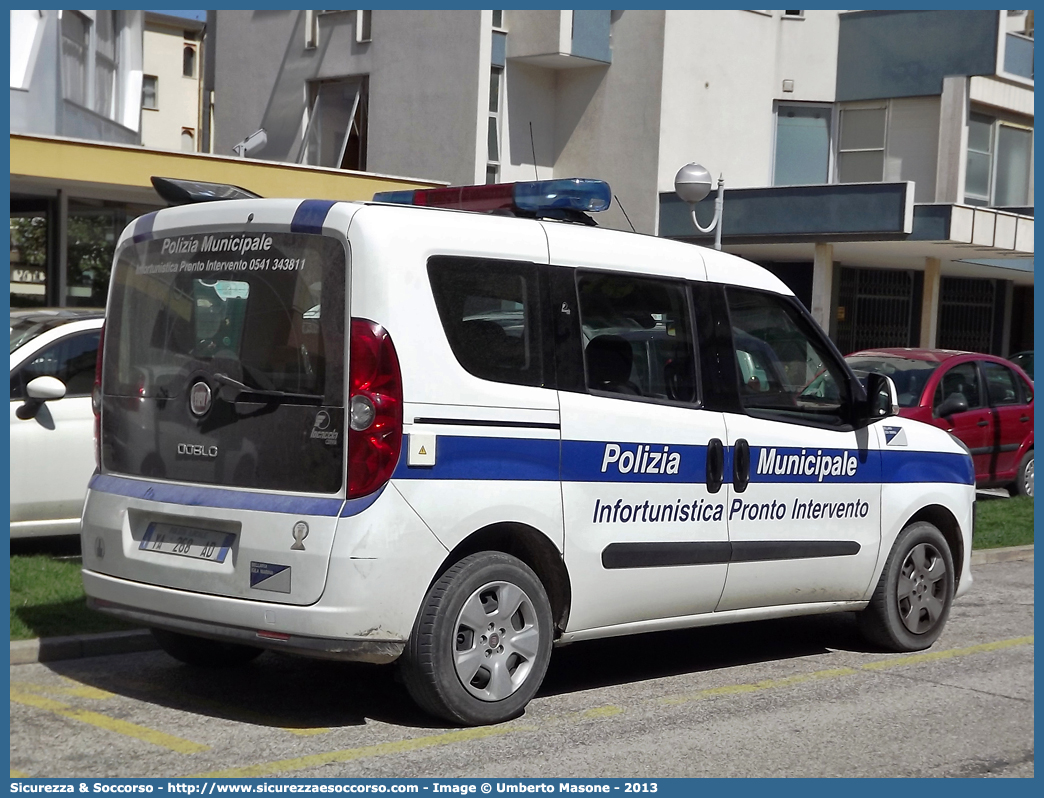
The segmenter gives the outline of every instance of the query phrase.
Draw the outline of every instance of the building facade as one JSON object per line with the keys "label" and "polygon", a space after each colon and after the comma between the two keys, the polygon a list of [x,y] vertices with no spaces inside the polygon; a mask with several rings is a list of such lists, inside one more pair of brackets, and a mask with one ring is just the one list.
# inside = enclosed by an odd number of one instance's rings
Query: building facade
{"label": "building facade", "polygon": [[145,11],[141,108],[141,143],[149,148],[190,152],[200,151],[200,112],[205,26],[200,21]]}
{"label": "building facade", "polygon": [[[572,176],[600,177],[612,184],[615,200],[600,224],[705,244],[672,187],[680,166],[696,160],[727,180],[722,246],[766,265],[789,283],[843,350],[885,345],[947,346],[1005,353],[1031,346],[1033,265],[1033,11],[606,11],[329,11],[210,11],[204,89],[207,146],[223,154],[260,129],[268,141],[253,158],[408,174],[460,184]],[[696,208],[705,224],[712,201]]]}
{"label": "building facade", "polygon": [[[123,228],[136,217],[164,206],[149,180],[153,175],[237,184],[265,196],[293,196],[323,199],[367,199],[379,191],[432,186],[433,182],[305,165],[277,164],[194,152],[199,130],[198,83],[202,72],[200,23],[138,11],[11,11],[10,223],[10,306],[104,306],[115,245]],[[168,119],[159,130],[152,124],[169,110]],[[143,79],[150,76],[158,79],[150,86]]]}

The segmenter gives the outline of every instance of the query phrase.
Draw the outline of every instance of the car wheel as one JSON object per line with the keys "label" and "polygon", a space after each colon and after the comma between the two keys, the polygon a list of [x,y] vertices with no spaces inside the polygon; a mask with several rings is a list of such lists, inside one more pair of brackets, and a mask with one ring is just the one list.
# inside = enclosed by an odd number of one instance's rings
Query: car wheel
{"label": "car wheel", "polygon": [[916,522],[907,526],[899,535],[890,553],[878,584],[867,608],[859,614],[859,625],[864,636],[873,643],[894,651],[913,651],[929,648],[939,636],[948,617],[954,593],[955,576],[951,551],[941,532],[932,523]]}
{"label": "car wheel", "polygon": [[482,552],[461,559],[436,581],[425,598],[402,659],[402,677],[411,696],[426,711],[451,722],[466,725],[482,725],[503,722],[520,714],[541,685],[550,658],[553,624],[547,593],[537,576],[520,560],[499,552]]}
{"label": "car wheel", "polygon": [[219,668],[232,667],[248,663],[263,653],[263,649],[245,645],[216,641],[161,629],[154,628],[150,630],[161,649],[180,662],[197,667],[210,668]]}
{"label": "car wheel", "polygon": [[1034,495],[1034,454],[1032,448],[1022,459],[1018,470],[1016,482],[1012,485],[1009,491],[1012,496],[1017,495],[1025,495],[1031,497]]}

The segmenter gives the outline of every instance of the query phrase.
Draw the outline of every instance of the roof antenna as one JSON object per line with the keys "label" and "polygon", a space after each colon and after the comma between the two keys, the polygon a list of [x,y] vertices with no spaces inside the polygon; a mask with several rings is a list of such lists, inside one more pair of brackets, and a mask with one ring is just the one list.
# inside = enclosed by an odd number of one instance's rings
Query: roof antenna
{"label": "roof antenna", "polygon": [[627,221],[631,228],[632,232],[636,232],[636,231],[627,214],[622,203],[619,199],[618,195],[614,194],[613,196],[616,201],[620,207]]}
{"label": "roof antenna", "polygon": [[534,164],[535,179],[539,180],[537,169],[536,157],[535,152],[535,143],[532,123],[530,119],[529,124],[529,128],[531,140],[531,146]]}

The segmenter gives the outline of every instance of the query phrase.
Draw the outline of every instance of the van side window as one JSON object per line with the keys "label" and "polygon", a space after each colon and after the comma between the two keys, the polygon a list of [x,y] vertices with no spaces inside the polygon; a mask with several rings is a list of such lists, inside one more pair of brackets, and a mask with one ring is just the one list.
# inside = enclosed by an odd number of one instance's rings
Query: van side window
{"label": "van side window", "polygon": [[580,316],[583,340],[586,381],[588,390],[629,396],[688,403],[696,402],[695,360],[687,288],[681,283],[622,275],[590,274],[579,275],[578,286]]}
{"label": "van side window", "polygon": [[543,385],[542,338],[540,332],[540,293],[537,269],[534,264],[445,257],[436,257],[429,260],[428,271],[438,312],[453,354],[464,369],[478,378],[505,383],[535,386]]}
{"label": "van side window", "polygon": [[755,291],[729,287],[726,292],[739,374],[741,403],[749,415],[787,421],[834,425],[846,423],[850,404],[850,389],[847,375],[813,327],[785,297]]}

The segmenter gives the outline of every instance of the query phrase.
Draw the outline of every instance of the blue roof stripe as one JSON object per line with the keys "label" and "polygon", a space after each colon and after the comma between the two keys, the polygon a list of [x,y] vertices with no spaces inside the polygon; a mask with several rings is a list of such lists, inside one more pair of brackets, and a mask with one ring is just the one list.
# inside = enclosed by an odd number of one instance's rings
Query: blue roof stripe
{"label": "blue roof stripe", "polygon": [[330,209],[337,201],[329,200],[304,200],[298,207],[291,224],[291,233],[321,234],[325,219]]}
{"label": "blue roof stripe", "polygon": [[134,223],[132,243],[139,243],[152,237],[155,218],[158,212],[152,212],[139,217]]}

